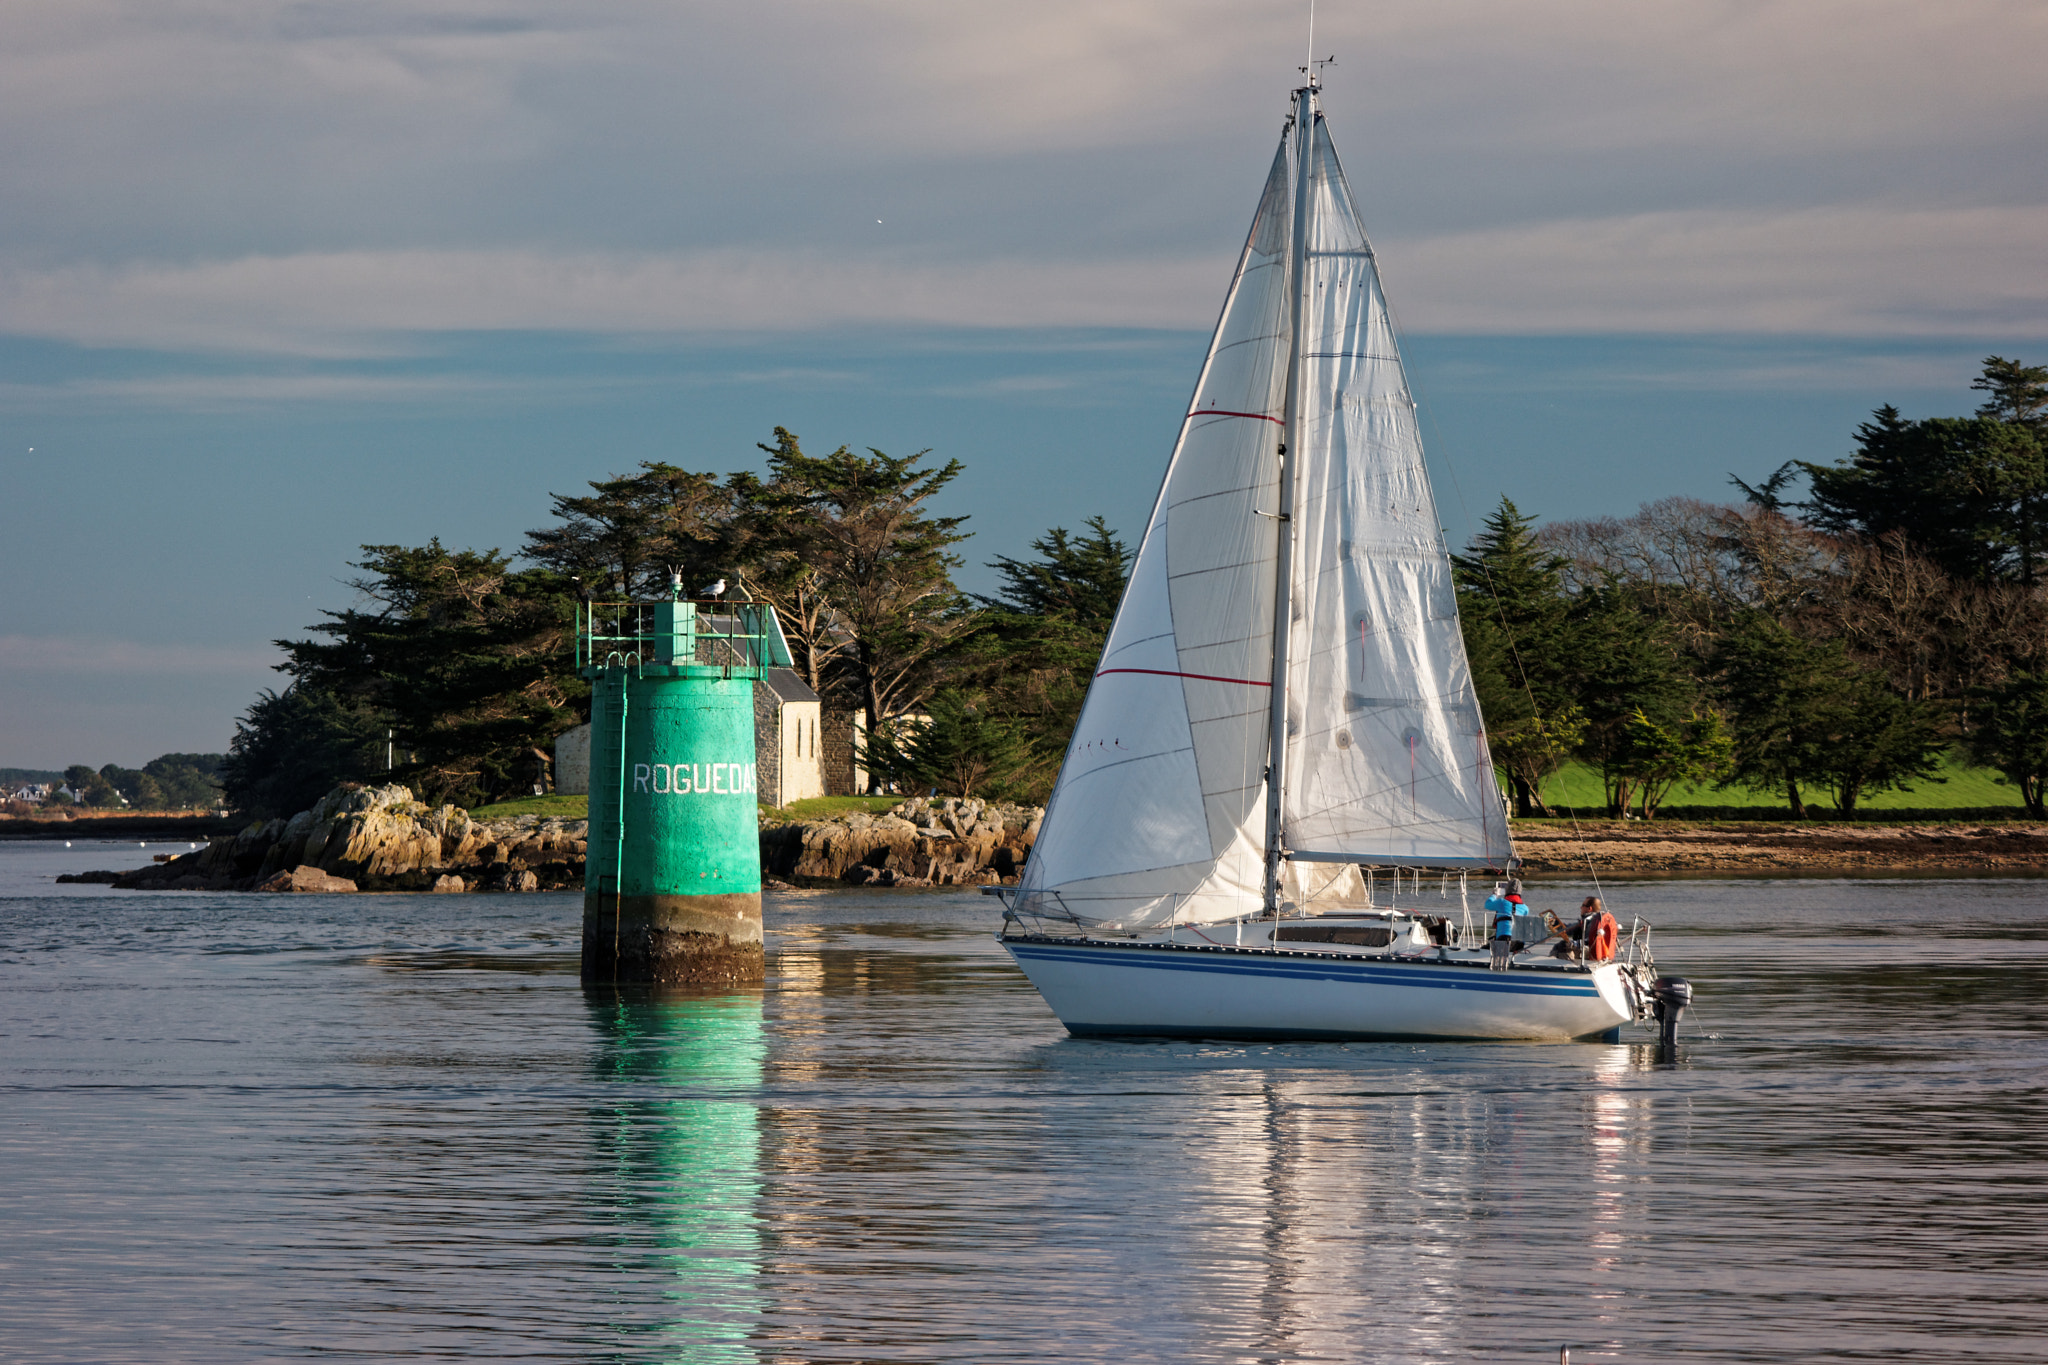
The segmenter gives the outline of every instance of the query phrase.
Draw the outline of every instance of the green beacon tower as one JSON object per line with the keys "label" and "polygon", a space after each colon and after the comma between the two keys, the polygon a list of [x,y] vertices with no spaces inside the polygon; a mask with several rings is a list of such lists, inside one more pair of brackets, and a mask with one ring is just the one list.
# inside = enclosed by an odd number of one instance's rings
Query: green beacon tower
{"label": "green beacon tower", "polygon": [[790,654],[772,608],[752,602],[686,602],[679,578],[672,577],[670,601],[589,605],[578,625],[578,668],[592,686],[589,816],[581,968],[584,982],[709,983],[755,980],[763,975],[761,888],[755,767],[754,686],[770,668],[790,666]]}

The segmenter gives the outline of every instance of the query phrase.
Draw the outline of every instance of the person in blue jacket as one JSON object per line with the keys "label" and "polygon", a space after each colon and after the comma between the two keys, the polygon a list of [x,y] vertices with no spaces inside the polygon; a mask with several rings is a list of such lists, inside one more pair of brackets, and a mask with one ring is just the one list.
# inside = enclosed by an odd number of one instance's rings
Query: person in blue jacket
{"label": "person in blue jacket", "polygon": [[1492,959],[1490,964],[1491,970],[1509,970],[1512,953],[1514,922],[1519,897],[1519,882],[1512,881],[1503,886],[1499,884],[1485,902],[1484,909],[1492,916],[1493,932],[1491,941]]}

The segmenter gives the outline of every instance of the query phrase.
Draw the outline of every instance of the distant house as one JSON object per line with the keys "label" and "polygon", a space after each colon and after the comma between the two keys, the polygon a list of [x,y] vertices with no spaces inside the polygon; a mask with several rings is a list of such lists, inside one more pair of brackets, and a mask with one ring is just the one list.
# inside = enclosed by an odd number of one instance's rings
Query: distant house
{"label": "distant house", "polygon": [[[754,684],[757,794],[763,804],[782,807],[793,801],[828,794],[825,774],[826,726],[819,697],[793,670],[769,669],[766,677]],[[556,741],[554,755],[555,790],[563,794],[588,794],[590,782],[590,727],[587,723],[562,734]]]}
{"label": "distant house", "polygon": [[47,800],[50,793],[49,784],[31,783],[25,784],[10,792],[0,793],[0,798],[5,800],[39,804]]}

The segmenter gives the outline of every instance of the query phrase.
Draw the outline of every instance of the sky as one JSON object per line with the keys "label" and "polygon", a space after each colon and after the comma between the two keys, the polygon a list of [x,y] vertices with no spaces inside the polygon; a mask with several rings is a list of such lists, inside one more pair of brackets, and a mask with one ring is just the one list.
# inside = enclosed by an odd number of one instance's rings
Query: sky
{"label": "sky", "polygon": [[[964,462],[942,510],[970,515],[963,586],[992,590],[987,561],[1098,513],[1131,536],[1141,529],[1306,53],[1307,4],[1236,0],[764,0],[706,5],[683,0],[9,0],[0,12],[0,599],[0,766],[137,765],[161,752],[222,750],[288,637],[351,601],[349,560],[375,542],[513,547],[548,518],[548,496],[656,459],[723,473],[756,467],[776,425],[818,453],[843,444]],[[1503,494],[1546,519],[1625,513],[1671,493],[1721,499],[1787,460],[1845,457],[1857,422],[1885,402],[1916,416],[1966,413],[1984,356],[2048,359],[2048,8],[2035,0],[1320,0],[1315,21],[1326,112],[1397,310],[1447,531],[1459,543]]]}

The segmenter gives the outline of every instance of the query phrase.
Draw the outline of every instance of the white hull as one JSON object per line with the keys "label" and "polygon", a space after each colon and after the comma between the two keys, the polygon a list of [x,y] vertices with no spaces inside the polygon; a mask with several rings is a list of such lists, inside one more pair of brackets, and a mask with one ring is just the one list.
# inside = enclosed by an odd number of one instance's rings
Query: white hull
{"label": "white hull", "polygon": [[1030,937],[1001,940],[1068,1030],[1075,1035],[1291,1039],[1584,1040],[1613,1034],[1634,1016],[1620,963],[1581,968],[1524,967],[1497,973],[1478,963],[1203,945]]}

